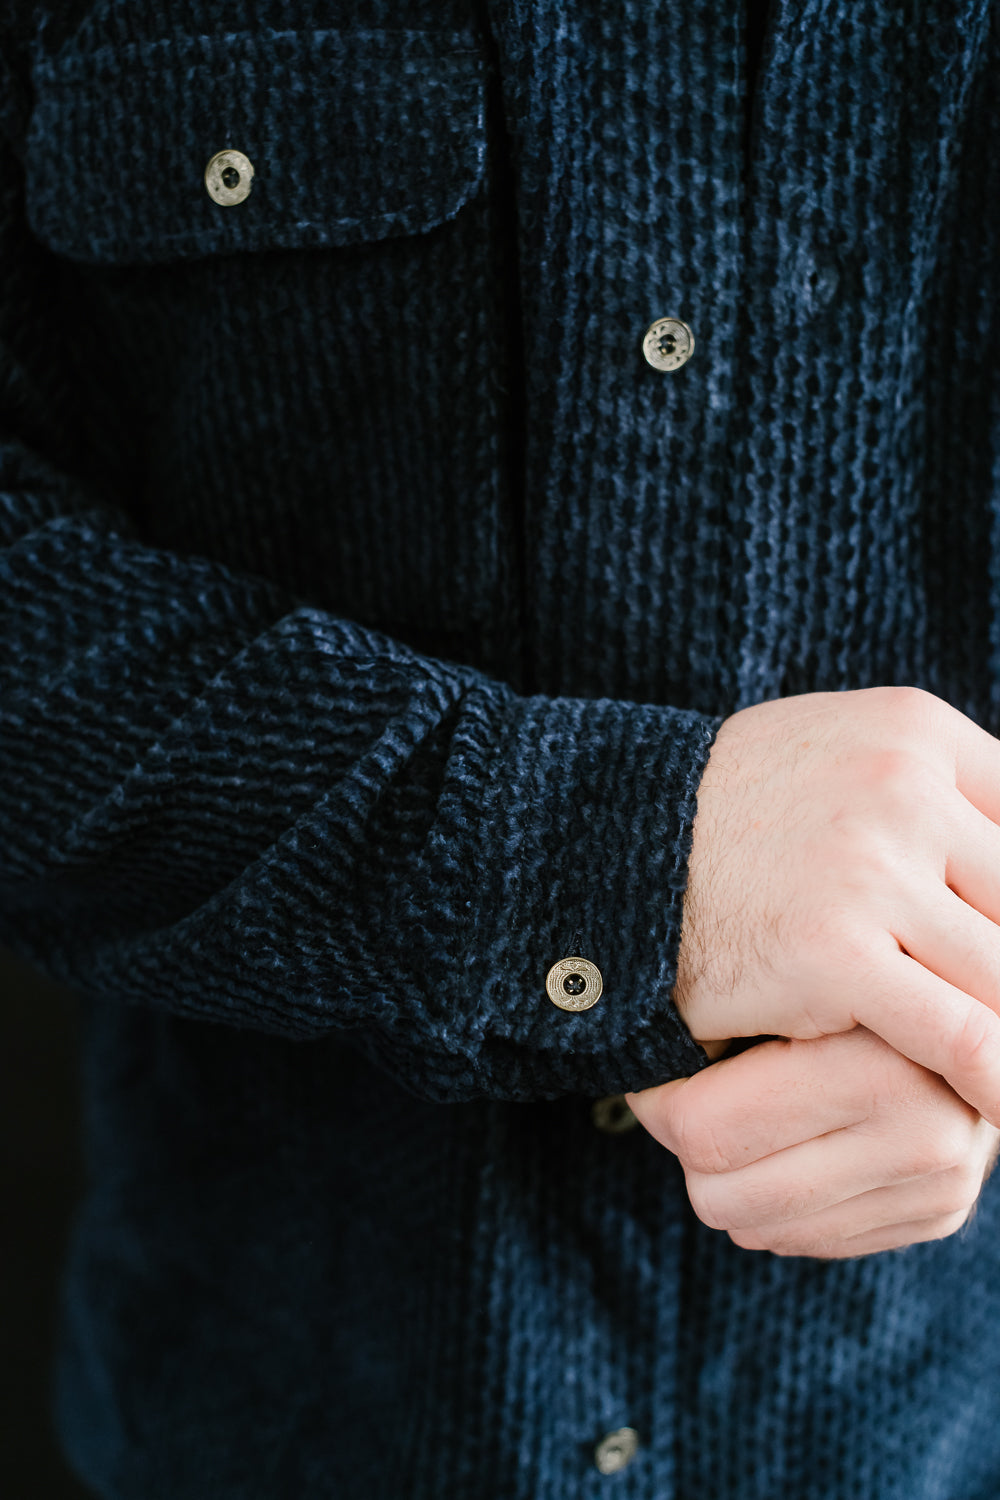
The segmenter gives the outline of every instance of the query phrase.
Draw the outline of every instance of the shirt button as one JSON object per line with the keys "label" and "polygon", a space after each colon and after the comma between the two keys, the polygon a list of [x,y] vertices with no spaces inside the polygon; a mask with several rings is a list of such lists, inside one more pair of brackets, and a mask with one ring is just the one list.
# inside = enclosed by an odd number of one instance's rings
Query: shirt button
{"label": "shirt button", "polygon": [[687,324],[676,318],[660,318],[650,326],[643,339],[643,354],[648,363],[655,369],[662,372],[669,372],[680,368],[691,358],[695,344],[694,335]]}
{"label": "shirt button", "polygon": [[564,1010],[577,1012],[589,1009],[599,1000],[603,989],[603,981],[599,969],[592,963],[584,958],[572,956],[557,961],[550,969],[546,977],[546,991],[552,1002]]}
{"label": "shirt button", "polygon": [[205,169],[204,180],[209,196],[217,203],[227,206],[242,202],[249,195],[254,171],[253,165],[243,153],[234,149],[225,149],[215,154],[209,161]]}
{"label": "shirt button", "polygon": [[599,1131],[614,1135],[626,1133],[638,1124],[638,1120],[628,1105],[624,1095],[618,1094],[599,1099],[592,1105],[591,1116],[594,1124]]}
{"label": "shirt button", "polygon": [[606,1435],[596,1446],[594,1456],[595,1465],[602,1474],[609,1474],[620,1472],[630,1463],[637,1453],[639,1445],[638,1433],[630,1427],[624,1427]]}

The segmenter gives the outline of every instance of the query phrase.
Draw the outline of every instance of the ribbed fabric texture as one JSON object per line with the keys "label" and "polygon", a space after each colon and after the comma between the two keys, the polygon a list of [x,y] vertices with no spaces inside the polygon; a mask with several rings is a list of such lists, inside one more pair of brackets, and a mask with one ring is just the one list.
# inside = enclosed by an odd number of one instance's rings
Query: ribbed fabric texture
{"label": "ribbed fabric texture", "polygon": [[[993,1500],[1000,1486],[999,1191],[991,1183],[962,1237],[847,1264],[744,1253],[693,1219],[676,1162],[640,1131],[613,1137],[594,1127],[591,1101],[706,1065],[671,1004],[697,788],[721,719],[743,705],[791,693],[914,682],[996,731],[1000,716],[1000,149],[996,108],[1000,18],[991,0],[775,0],[753,48],[745,0],[339,0],[19,3],[0,22],[0,936],[83,995],[89,1180],[66,1281],[58,1413],[70,1459],[106,1500],[490,1500],[596,1499]],[[547,968],[568,953],[598,964],[606,991],[593,1010],[571,1016],[545,998]],[[684,319],[697,339],[690,364],[666,376],[643,363],[642,334],[658,316]],[[226,146],[254,163],[250,196],[224,208],[205,191],[204,166]],[[639,1454],[619,1476],[598,1473],[593,1445],[622,1425],[639,1432]]]}

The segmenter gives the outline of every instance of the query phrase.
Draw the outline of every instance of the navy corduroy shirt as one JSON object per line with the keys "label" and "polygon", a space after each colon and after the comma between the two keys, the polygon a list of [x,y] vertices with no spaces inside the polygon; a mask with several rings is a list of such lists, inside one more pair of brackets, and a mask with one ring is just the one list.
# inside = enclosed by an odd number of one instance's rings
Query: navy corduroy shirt
{"label": "navy corduroy shirt", "polygon": [[[703,1500],[994,1500],[1000,1486],[1000,1186],[989,1182],[967,1232],[900,1252],[834,1263],[745,1252],[694,1219],[677,1162],[643,1133],[600,1129],[592,1102],[706,1065],[671,1004],[697,789],[718,725],[738,707],[782,695],[912,682],[996,731],[1000,722],[1000,12],[994,0],[775,0],[753,78],[744,0],[64,0],[15,0],[0,26],[0,937],[82,994],[89,1182],[66,1275],[57,1402],[62,1441],[80,1474],[106,1500],[489,1500]],[[604,996],[580,1015],[550,1004],[545,973],[571,953],[601,968]],[[672,374],[644,362],[642,336],[660,316],[690,325],[695,354]],[[253,164],[250,194],[222,205],[205,188],[206,163],[228,147]],[[639,1448],[619,1474],[600,1473],[594,1445],[627,1426]]]}

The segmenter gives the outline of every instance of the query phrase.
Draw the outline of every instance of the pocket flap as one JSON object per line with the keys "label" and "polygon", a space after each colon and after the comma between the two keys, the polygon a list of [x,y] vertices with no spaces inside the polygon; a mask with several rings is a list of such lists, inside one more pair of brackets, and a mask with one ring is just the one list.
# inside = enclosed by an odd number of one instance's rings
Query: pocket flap
{"label": "pocket flap", "polygon": [[[53,251],[90,263],[134,264],[249,250],[335,246],[422,232],[452,217],[475,192],[483,174],[486,150],[483,62],[469,36],[435,32],[344,30],[277,32],[263,29],[215,36],[179,36],[87,50],[78,42],[53,57],[36,56],[32,70],[36,99],[25,146],[27,213],[33,232]],[[203,177],[209,160],[225,148],[241,152],[253,166],[251,191],[241,202],[224,204],[211,197]]]}

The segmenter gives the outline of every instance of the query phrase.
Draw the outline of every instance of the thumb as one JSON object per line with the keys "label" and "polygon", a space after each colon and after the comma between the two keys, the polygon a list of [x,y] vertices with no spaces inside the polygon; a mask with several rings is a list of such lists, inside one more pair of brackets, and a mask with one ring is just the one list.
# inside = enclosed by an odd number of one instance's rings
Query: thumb
{"label": "thumb", "polygon": [[679,1154],[680,1146],[678,1123],[680,1112],[680,1098],[682,1093],[695,1079],[683,1078],[632,1093],[625,1093],[625,1100],[641,1125],[664,1147],[675,1154]]}
{"label": "thumb", "polygon": [[[678,1148],[673,1142],[676,1138],[673,1120],[678,1102],[680,1090],[700,1075],[693,1075],[693,1078],[683,1078],[624,1095],[625,1100],[640,1123],[666,1148],[678,1155]],[[732,1041],[716,1040],[700,1043],[712,1062],[721,1057],[731,1045]]]}

